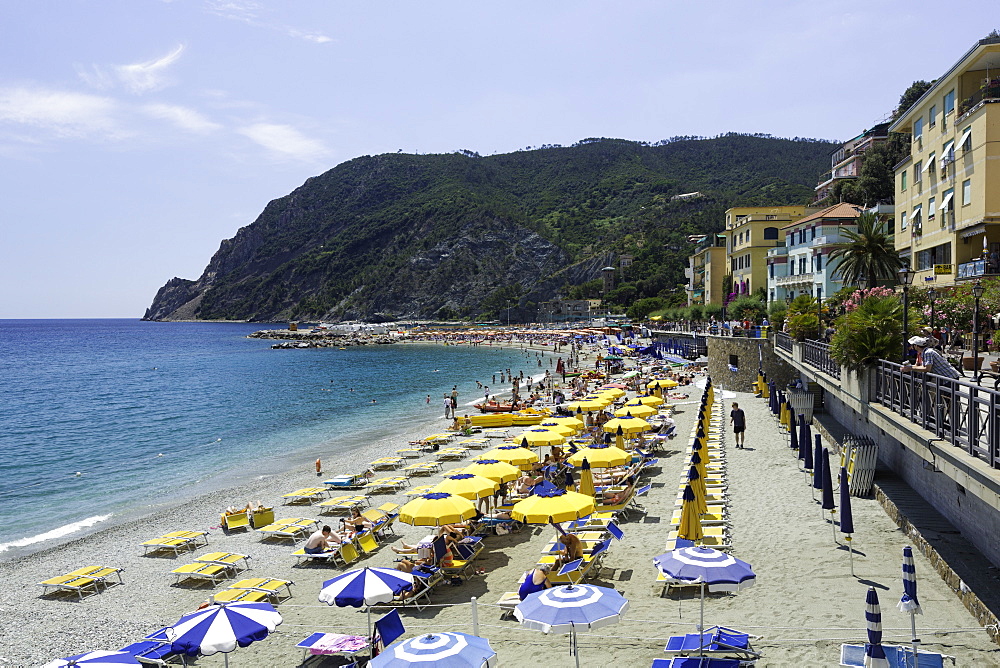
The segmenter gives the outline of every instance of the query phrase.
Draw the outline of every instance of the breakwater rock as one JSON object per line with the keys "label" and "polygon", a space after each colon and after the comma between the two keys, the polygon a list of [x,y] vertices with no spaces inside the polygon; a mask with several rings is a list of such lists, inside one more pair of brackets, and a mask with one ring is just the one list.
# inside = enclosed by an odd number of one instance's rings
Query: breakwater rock
{"label": "breakwater rock", "polygon": [[344,348],[352,346],[393,344],[397,341],[394,337],[382,335],[348,334],[325,331],[312,332],[308,331],[273,330],[261,330],[250,334],[247,338],[273,339],[282,341],[271,346],[274,349],[293,349],[326,347],[331,348]]}

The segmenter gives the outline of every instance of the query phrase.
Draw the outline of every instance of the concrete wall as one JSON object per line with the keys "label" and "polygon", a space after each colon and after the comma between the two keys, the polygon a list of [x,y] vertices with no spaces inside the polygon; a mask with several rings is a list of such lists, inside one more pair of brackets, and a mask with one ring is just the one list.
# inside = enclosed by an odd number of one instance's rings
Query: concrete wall
{"label": "concrete wall", "polygon": [[[760,339],[737,337],[707,336],[708,354],[708,371],[717,387],[733,391],[750,391],[752,383],[756,382],[760,363],[760,354],[763,353],[763,369],[768,379],[776,382],[780,386],[786,386],[799,375],[797,371],[774,353],[771,343],[765,339]],[[736,356],[738,370],[734,372],[729,367],[731,356]]]}

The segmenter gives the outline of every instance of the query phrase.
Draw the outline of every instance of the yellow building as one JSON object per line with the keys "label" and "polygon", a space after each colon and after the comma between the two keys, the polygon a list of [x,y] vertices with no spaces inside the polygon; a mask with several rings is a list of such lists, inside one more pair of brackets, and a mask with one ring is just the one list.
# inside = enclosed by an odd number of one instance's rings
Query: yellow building
{"label": "yellow building", "polygon": [[690,293],[689,304],[708,304],[713,303],[722,305],[726,296],[723,291],[724,277],[728,272],[728,267],[725,246],[709,246],[700,249],[689,258],[690,274]]}
{"label": "yellow building", "polygon": [[949,285],[988,274],[1000,274],[1000,38],[989,38],[978,42],[890,127],[890,132],[910,133],[912,139],[911,155],[895,167],[896,247],[917,273],[913,285]]}
{"label": "yellow building", "polygon": [[753,207],[738,207],[727,210],[725,231],[728,267],[729,272],[732,276],[732,293],[750,294],[759,288],[767,289],[768,270],[766,261],[768,250],[784,242],[785,236],[783,228],[804,214],[806,206]]}

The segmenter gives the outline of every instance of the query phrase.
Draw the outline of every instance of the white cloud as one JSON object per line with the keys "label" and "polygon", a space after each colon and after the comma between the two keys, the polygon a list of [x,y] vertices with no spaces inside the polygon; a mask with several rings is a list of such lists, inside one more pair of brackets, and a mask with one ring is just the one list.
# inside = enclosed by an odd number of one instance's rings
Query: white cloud
{"label": "white cloud", "polygon": [[121,82],[134,93],[138,94],[161,89],[169,83],[167,69],[177,61],[184,50],[184,45],[179,45],[164,56],[150,61],[125,65],[114,66],[114,71]]}
{"label": "white cloud", "polygon": [[244,135],[271,152],[283,156],[303,160],[317,160],[326,155],[328,151],[322,142],[307,137],[293,127],[286,125],[262,123],[258,123],[238,129],[239,133]]}
{"label": "white cloud", "polygon": [[221,128],[222,126],[210,120],[197,111],[183,106],[164,104],[149,104],[143,106],[142,110],[152,117],[168,121],[183,130],[200,134],[206,134]]}
{"label": "white cloud", "polygon": [[320,44],[332,42],[333,39],[321,33],[305,31],[280,23],[271,21],[262,15],[267,11],[262,3],[251,0],[210,0],[207,7],[210,12],[226,19],[238,21],[254,27],[258,27],[281,32],[290,37]]}
{"label": "white cloud", "polygon": [[60,136],[72,137],[97,136],[120,138],[127,134],[119,128],[116,117],[117,105],[112,99],[94,95],[43,89],[21,88],[0,89],[0,121],[41,128]]}

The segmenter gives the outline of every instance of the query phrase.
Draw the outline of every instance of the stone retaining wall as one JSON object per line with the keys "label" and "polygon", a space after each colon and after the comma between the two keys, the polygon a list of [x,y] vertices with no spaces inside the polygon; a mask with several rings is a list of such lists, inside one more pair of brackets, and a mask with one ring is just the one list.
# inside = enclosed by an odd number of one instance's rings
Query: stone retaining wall
{"label": "stone retaining wall", "polygon": [[[767,339],[715,336],[707,336],[708,356],[708,370],[715,385],[723,389],[746,392],[751,390],[751,384],[757,380],[758,370],[761,366],[761,351],[763,362],[762,367],[768,380],[772,380],[782,387],[786,386],[800,375],[791,366],[775,355],[771,344]],[[731,361],[735,361],[737,370],[733,371],[730,366]]]}

